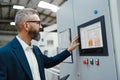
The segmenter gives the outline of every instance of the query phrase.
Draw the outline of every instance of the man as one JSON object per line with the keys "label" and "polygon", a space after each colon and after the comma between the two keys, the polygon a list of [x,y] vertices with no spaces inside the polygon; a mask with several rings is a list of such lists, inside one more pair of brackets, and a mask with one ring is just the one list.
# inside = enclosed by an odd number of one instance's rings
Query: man
{"label": "man", "polygon": [[80,43],[76,43],[76,42],[78,38],[79,37],[75,37],[68,48],[59,54],[53,57],[48,57],[42,54],[40,50],[37,46],[31,46],[31,40],[34,39],[38,41],[40,39],[40,35],[39,33],[42,27],[40,23],[40,19],[37,11],[30,8],[25,8],[25,9],[18,11],[15,18],[15,21],[18,32],[18,35],[11,41],[7,44],[1,48],[0,49],[0,80],[45,80],[44,68],[49,68],[54,66],[58,64],[71,55],[71,51],[76,48],[79,44]]}

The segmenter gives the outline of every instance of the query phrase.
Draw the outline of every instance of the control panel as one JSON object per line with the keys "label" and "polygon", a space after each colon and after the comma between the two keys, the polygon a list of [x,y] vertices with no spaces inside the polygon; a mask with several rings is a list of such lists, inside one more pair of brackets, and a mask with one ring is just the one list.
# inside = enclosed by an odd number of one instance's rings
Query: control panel
{"label": "control panel", "polygon": [[[61,75],[63,76],[69,73],[70,75],[69,79],[67,80],[117,80],[117,72],[114,47],[114,43],[113,38],[114,38],[113,34],[112,21],[110,10],[111,7],[109,1],[111,0],[91,0],[93,1],[87,0],[67,0],[63,6],[60,9],[57,14],[57,19],[58,33],[59,33],[67,29],[71,29],[71,38],[75,37],[77,34],[79,37],[80,46],[76,49],[72,51],[73,55],[73,62],[71,63],[61,63],[60,68]],[[68,41],[66,38],[64,42],[64,40],[62,40],[62,44],[66,44]],[[64,38],[59,37],[58,41],[60,42],[59,40]],[[64,35],[62,36],[66,36],[67,39],[69,37],[65,35]]]}

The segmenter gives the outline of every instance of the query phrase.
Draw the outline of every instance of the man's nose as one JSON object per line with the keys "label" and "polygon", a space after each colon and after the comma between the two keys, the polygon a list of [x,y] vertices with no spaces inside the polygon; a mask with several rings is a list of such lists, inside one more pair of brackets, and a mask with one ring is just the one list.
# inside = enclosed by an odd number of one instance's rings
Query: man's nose
{"label": "man's nose", "polygon": [[43,28],[42,25],[40,25],[39,29],[39,33]]}
{"label": "man's nose", "polygon": [[42,29],[43,28],[41,24],[40,25],[40,29]]}

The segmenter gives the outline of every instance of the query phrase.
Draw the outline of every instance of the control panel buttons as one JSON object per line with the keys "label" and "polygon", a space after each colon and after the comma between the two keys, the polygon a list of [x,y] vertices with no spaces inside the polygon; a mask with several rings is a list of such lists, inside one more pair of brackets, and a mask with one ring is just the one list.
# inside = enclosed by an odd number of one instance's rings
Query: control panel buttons
{"label": "control panel buttons", "polygon": [[88,63],[88,59],[84,59],[83,61],[84,62],[82,63],[87,65]]}
{"label": "control panel buttons", "polygon": [[99,65],[99,59],[96,59],[95,62],[96,65]]}
{"label": "control panel buttons", "polygon": [[83,60],[83,64],[86,65],[90,64],[91,65],[98,65],[96,66],[100,65],[99,59],[98,58],[96,59],[91,58],[89,59],[87,58]]}
{"label": "control panel buttons", "polygon": [[93,65],[94,63],[93,59],[90,59],[90,64]]}

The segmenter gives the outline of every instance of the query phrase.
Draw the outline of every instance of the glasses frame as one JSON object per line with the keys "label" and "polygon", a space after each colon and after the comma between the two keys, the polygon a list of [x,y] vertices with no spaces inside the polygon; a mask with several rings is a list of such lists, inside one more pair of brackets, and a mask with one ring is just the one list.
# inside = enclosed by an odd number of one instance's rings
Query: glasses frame
{"label": "glasses frame", "polygon": [[40,25],[41,25],[41,21],[25,21],[27,22],[36,23]]}

